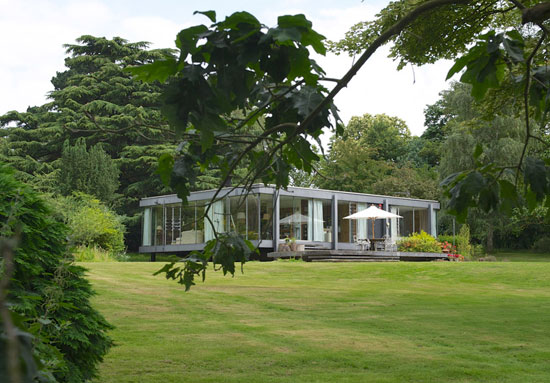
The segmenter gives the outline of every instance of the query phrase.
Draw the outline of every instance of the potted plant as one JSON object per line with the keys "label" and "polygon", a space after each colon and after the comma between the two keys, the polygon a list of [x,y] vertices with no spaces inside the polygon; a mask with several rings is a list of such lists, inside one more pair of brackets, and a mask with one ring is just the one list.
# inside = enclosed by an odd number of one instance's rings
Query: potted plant
{"label": "potted plant", "polygon": [[290,240],[290,250],[294,252],[295,251],[297,251],[297,246],[296,239],[295,237],[291,237]]}
{"label": "potted plant", "polygon": [[291,251],[290,244],[289,246],[290,240],[291,239],[287,237],[284,239],[285,243],[284,244],[280,244],[279,247],[279,252],[287,252]]}

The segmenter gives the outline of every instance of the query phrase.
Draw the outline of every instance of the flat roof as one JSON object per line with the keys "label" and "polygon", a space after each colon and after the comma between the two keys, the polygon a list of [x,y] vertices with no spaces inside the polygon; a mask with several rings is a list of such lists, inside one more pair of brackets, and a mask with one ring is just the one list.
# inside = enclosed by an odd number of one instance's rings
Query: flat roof
{"label": "flat roof", "polygon": [[[413,206],[420,202],[423,204],[435,204],[434,208],[439,209],[441,204],[435,200],[420,199],[408,197],[381,195],[344,191],[314,188],[297,187],[292,186],[285,189],[279,189],[280,195],[291,195],[298,191],[299,196],[306,197],[329,197],[332,195],[337,195],[337,197],[347,196],[362,197],[369,197],[381,201],[371,203],[382,203],[382,200],[391,200],[391,205],[401,201],[406,204],[409,203],[409,206]],[[151,206],[158,203],[162,200],[166,203],[177,203],[182,201],[175,194],[145,197],[140,200],[140,206]],[[205,190],[191,192],[189,200],[192,201],[207,199],[212,199],[218,189],[209,189]],[[225,187],[220,190],[219,197],[232,196],[237,196],[245,194],[246,190],[241,187]],[[251,187],[250,192],[256,193],[273,194],[277,189],[272,185],[255,184]]]}

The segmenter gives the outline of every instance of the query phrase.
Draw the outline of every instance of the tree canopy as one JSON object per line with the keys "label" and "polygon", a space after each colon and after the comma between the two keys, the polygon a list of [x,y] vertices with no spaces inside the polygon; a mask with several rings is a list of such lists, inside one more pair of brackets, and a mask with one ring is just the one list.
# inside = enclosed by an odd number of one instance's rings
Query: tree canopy
{"label": "tree canopy", "polygon": [[[66,70],[57,73],[52,79],[53,90],[48,94],[50,102],[38,107],[31,107],[25,112],[12,111],[0,117],[0,134],[9,149],[2,150],[4,160],[18,170],[17,176],[45,191],[70,195],[74,190],[92,194],[114,207],[127,218],[129,247],[136,248],[139,240],[139,217],[138,200],[144,195],[162,194],[168,191],[155,173],[159,157],[164,153],[174,151],[178,141],[161,114],[160,95],[165,86],[157,82],[145,83],[136,80],[123,69],[131,65],[141,65],[171,54],[172,50],[147,50],[147,43],[142,42],[132,43],[118,37],[111,39],[86,35],[77,39],[77,43],[65,45],[68,56],[65,61]],[[111,157],[120,175],[115,177],[115,171],[107,157]]]}

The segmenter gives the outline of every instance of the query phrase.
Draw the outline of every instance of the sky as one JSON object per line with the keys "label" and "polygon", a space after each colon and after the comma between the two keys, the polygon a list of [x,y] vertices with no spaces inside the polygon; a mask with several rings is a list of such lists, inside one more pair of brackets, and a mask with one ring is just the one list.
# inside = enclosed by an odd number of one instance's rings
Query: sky
{"label": "sky", "polygon": [[[265,25],[274,26],[279,15],[303,13],[312,23],[315,30],[332,40],[340,40],[352,25],[360,21],[372,20],[388,1],[370,0],[282,0],[278,1],[216,0],[187,1],[183,0],[148,0],[0,0],[0,50],[3,54],[0,63],[0,115],[12,110],[25,111],[28,106],[40,105],[46,102],[48,93],[52,90],[51,79],[59,71],[63,71],[65,54],[63,44],[73,43],[77,37],[85,34],[110,38],[117,36],[132,41],[149,41],[152,48],[174,48],[175,35],[182,29],[198,24],[209,24],[209,20],[201,15],[193,15],[194,11],[216,10],[219,20],[236,11],[249,11]],[[446,88],[445,78],[451,63],[444,62],[397,71],[397,63],[386,57],[389,49],[385,48],[378,51],[351,81],[350,85],[339,93],[335,100],[343,121],[347,123],[352,116],[383,113],[404,119],[413,134],[420,135],[424,129],[424,108],[437,101],[439,92]],[[326,57],[318,56],[316,60],[331,78],[341,78],[350,67],[353,59],[344,54],[339,56],[328,53]]]}

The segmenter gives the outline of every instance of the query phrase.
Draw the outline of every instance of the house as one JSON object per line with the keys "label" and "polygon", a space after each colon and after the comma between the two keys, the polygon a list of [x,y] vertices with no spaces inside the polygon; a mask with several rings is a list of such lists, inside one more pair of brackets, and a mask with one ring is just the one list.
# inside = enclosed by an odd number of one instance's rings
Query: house
{"label": "house", "polygon": [[[258,246],[262,255],[275,251],[286,238],[294,238],[297,243],[336,250],[356,249],[354,238],[372,238],[374,228],[374,237],[379,238],[388,235],[395,239],[422,230],[436,237],[437,210],[441,209],[438,201],[296,187],[280,190],[270,186],[254,185],[249,193],[241,188],[223,188],[205,216],[205,211],[215,194],[215,190],[191,192],[188,205],[182,207],[181,200],[175,195],[170,195],[142,198],[139,206],[143,208],[142,243],[139,253],[151,253],[154,260],[154,253],[183,253],[202,249],[207,241],[214,238],[214,232],[237,232]],[[383,209],[402,216],[402,219],[375,220],[374,225],[364,220],[348,220],[343,218],[374,204]]]}

